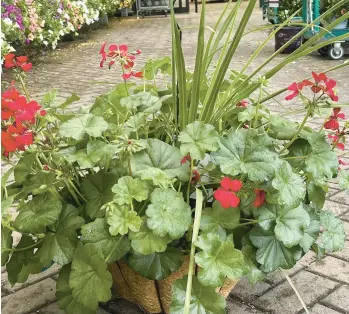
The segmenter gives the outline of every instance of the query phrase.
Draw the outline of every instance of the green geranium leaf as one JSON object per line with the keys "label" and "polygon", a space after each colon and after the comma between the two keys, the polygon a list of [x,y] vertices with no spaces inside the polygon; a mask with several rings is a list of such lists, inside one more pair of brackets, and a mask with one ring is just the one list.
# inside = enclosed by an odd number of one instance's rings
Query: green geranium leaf
{"label": "green geranium leaf", "polygon": [[58,92],[58,90],[54,88],[55,89],[52,89],[47,93],[44,95],[42,101],[42,105],[45,107],[51,106],[55,99],[56,99]]}
{"label": "green geranium leaf", "polygon": [[29,181],[28,179],[24,182],[22,192],[25,194],[29,194],[31,191],[33,195],[41,194],[45,193],[48,189],[52,188],[52,186],[56,179],[56,177],[55,173],[47,171],[39,171],[34,175],[30,175],[29,177]]}
{"label": "green geranium leaf", "polygon": [[58,220],[53,225],[49,227],[49,232],[47,232],[42,245],[38,253],[42,264],[48,266],[53,261],[60,265],[64,265],[70,263],[72,260],[78,241],[76,230],[84,224],[84,219],[78,215],[79,213],[78,209],[71,205],[66,205],[63,209]]}
{"label": "green geranium leaf", "polygon": [[322,211],[319,213],[320,217],[320,229],[324,230],[320,235],[318,243],[319,247],[325,250],[325,252],[335,252],[344,249],[345,243],[345,234],[343,222],[338,218],[330,211]]}
{"label": "green geranium leaf", "polygon": [[140,177],[142,175],[143,171],[151,169],[158,168],[163,171],[167,174],[169,178],[177,178],[183,181],[185,181],[189,179],[190,172],[188,163],[182,164],[181,163],[183,156],[177,148],[157,139],[147,139],[148,149],[135,154],[131,158],[131,166],[133,174]]}
{"label": "green geranium leaf", "polygon": [[137,113],[129,118],[126,122],[125,125],[127,129],[134,132],[138,130],[146,124],[146,119],[147,115],[143,113]]}
{"label": "green geranium leaf", "polygon": [[62,205],[59,199],[56,198],[49,193],[36,196],[33,200],[23,204],[20,207],[20,212],[15,221],[16,230],[17,229],[23,232],[37,233],[41,233],[45,232],[46,227],[54,223],[58,218],[60,214],[62,209]]}
{"label": "green geranium leaf", "polygon": [[83,194],[87,199],[88,201],[85,208],[87,213],[91,219],[98,217],[103,217],[105,213],[102,209],[102,206],[112,200],[114,195],[111,189],[117,183],[118,177],[117,175],[110,173],[105,173],[104,171],[100,171],[96,174],[92,174],[87,176],[82,182],[82,188]]}
{"label": "green geranium leaf", "polygon": [[79,243],[75,251],[72,264],[72,268],[69,279],[69,285],[72,291],[73,298],[79,303],[91,310],[97,310],[99,302],[106,302],[110,300],[111,296],[112,277],[110,273],[107,269],[107,264],[96,249],[92,246],[85,246]]}
{"label": "green geranium leaf", "polygon": [[292,268],[301,257],[302,250],[297,246],[290,248],[286,248],[283,243],[278,240],[275,235],[272,231],[266,231],[259,227],[254,227],[250,232],[249,237],[252,242],[254,246],[258,248],[256,255],[256,259],[259,264],[261,264],[261,271],[268,273],[274,271],[279,268],[287,269]]}
{"label": "green geranium leaf", "polygon": [[256,249],[250,245],[248,245],[243,247],[241,251],[242,251],[244,257],[245,265],[245,274],[247,277],[251,285],[254,285],[261,281],[265,278],[266,274],[262,271],[259,268],[259,266],[256,260]]}
{"label": "green geranium leaf", "polygon": [[33,165],[36,158],[36,153],[30,153],[26,152],[15,167],[14,168],[14,175],[16,183],[22,183],[30,173]]}
{"label": "green geranium leaf", "polygon": [[308,252],[313,244],[315,243],[318,238],[320,230],[320,226],[319,215],[316,213],[310,212],[309,215],[310,219],[310,223],[308,227],[304,229],[304,233],[302,238],[299,244],[302,248],[304,252]]}
{"label": "green geranium leaf", "polygon": [[175,178],[171,178],[163,171],[157,168],[149,168],[149,169],[142,171],[141,179],[144,180],[150,180],[152,181],[154,185],[159,186],[165,188],[167,188],[173,184],[176,180]]}
{"label": "green geranium leaf", "polygon": [[294,209],[288,210],[284,210],[280,216],[276,218],[275,234],[276,238],[280,241],[287,247],[289,248],[299,244],[303,236],[304,229],[308,228],[310,224],[310,218],[308,214],[304,209],[302,205]]}
{"label": "green geranium leaf", "polygon": [[337,154],[331,150],[331,147],[327,141],[323,133],[313,133],[308,136],[308,140],[312,148],[312,151],[309,155],[305,162],[307,167],[305,168],[308,172],[312,173],[315,178],[323,178],[325,177],[331,179],[333,175],[337,173],[339,164]]}
{"label": "green geranium leaf", "polygon": [[129,265],[142,276],[147,278],[151,280],[162,280],[166,278],[176,271],[181,267],[183,260],[183,253],[177,249],[172,247],[168,247],[165,252],[157,253],[158,252],[148,255],[144,255],[135,253],[129,256],[128,261]]}
{"label": "green geranium leaf", "polygon": [[348,193],[349,191],[349,171],[343,169],[339,171],[338,178],[339,185],[341,188],[342,189],[347,191]]}
{"label": "green geranium leaf", "polygon": [[263,229],[272,231],[274,230],[276,238],[280,241],[287,247],[291,247],[296,245],[300,242],[302,238],[304,233],[304,229],[308,228],[310,223],[310,218],[307,212],[303,207],[303,205],[293,209],[288,209],[273,205],[268,204],[268,206],[264,206],[258,209],[260,215],[258,219],[259,224]]}
{"label": "green geranium leaf", "polygon": [[1,232],[1,266],[4,266],[7,262],[9,258],[10,254],[10,252],[8,251],[3,251],[3,249],[12,249],[13,240],[12,235],[12,230],[9,229],[3,226],[2,225]]}
{"label": "green geranium leaf", "polygon": [[243,255],[240,250],[235,249],[232,241],[228,240],[222,241],[218,235],[211,233],[199,236],[195,246],[203,250],[195,255],[195,261],[201,269],[199,271],[198,278],[203,285],[216,286],[214,287],[222,286],[227,276],[230,279],[238,279],[243,275],[244,269],[244,260]]}
{"label": "green geranium leaf", "polygon": [[104,131],[108,130],[108,123],[101,117],[95,116],[92,114],[87,114],[71,119],[64,123],[60,127],[60,135],[77,140],[83,139],[84,135],[87,134],[93,137],[100,137]]}
{"label": "green geranium leaf", "polygon": [[308,198],[315,206],[318,209],[322,209],[324,205],[326,199],[326,195],[328,191],[328,185],[322,182],[314,181],[312,181],[307,184],[307,188]]}
{"label": "green geranium leaf", "polygon": [[[31,249],[21,251],[17,251],[13,252],[10,259],[6,265],[6,269],[8,274],[8,280],[12,286],[16,283],[22,283],[26,281],[30,273],[37,273],[42,271],[43,265],[38,261],[34,255],[34,247]],[[22,235],[20,242],[17,244],[16,249],[22,249],[35,244],[35,241],[30,236]]]}
{"label": "green geranium leaf", "polygon": [[278,115],[270,115],[269,117],[270,121],[270,125],[269,127],[268,134],[272,137],[279,140],[291,140],[294,136],[296,133],[298,129],[298,124],[294,122],[292,122]]}
{"label": "green geranium leaf", "polygon": [[293,168],[298,168],[303,169],[307,168],[305,163],[307,156],[309,156],[312,151],[312,150],[311,146],[307,140],[299,138],[291,145],[288,149],[289,152],[287,157],[293,157],[287,161],[292,165]]}
{"label": "green geranium leaf", "polygon": [[136,232],[139,230],[142,223],[141,219],[134,210],[130,210],[127,206],[118,205],[114,203],[108,204],[107,218],[107,222],[109,226],[109,231],[111,235],[115,236],[119,234],[123,235],[127,234],[129,230]]}
{"label": "green geranium leaf", "polygon": [[64,102],[56,105],[57,104],[51,104],[50,107],[55,108],[59,108],[63,110],[65,109],[74,102],[79,101],[80,99],[74,92],[72,95],[67,98]]}
{"label": "green geranium leaf", "polygon": [[148,92],[141,92],[134,95],[129,96],[121,99],[120,104],[128,109],[133,111],[137,110],[143,112],[150,113],[154,113],[158,112],[161,108],[162,104],[162,102],[159,97],[155,96]]}
{"label": "green geranium leaf", "polygon": [[57,302],[60,308],[64,310],[68,314],[95,314],[95,311],[86,307],[79,303],[77,301],[72,295],[72,291],[69,285],[69,279],[71,271],[71,265],[64,265],[60,271],[56,286],[56,294]]}
{"label": "green geranium leaf", "polygon": [[125,204],[130,205],[134,199],[139,202],[147,199],[149,191],[147,183],[138,178],[133,178],[129,176],[124,176],[118,180],[117,184],[113,186],[112,190],[115,194],[114,199],[120,206]]}
{"label": "green geranium leaf", "polygon": [[214,201],[212,208],[205,208],[202,213],[200,229],[206,233],[208,232],[212,232],[215,230],[227,229],[230,230],[235,228],[238,226],[240,219],[240,210],[231,208],[227,210],[222,207],[218,201]]}
{"label": "green geranium leaf", "polygon": [[164,189],[156,188],[152,193],[150,197],[151,203],[146,210],[146,214],[148,217],[147,224],[150,229],[152,229],[155,235],[163,237],[168,235],[173,239],[177,239],[184,235],[184,233],[188,230],[192,220],[190,207],[184,200],[182,194],[170,189]]}
{"label": "green geranium leaf", "polygon": [[205,124],[199,121],[195,121],[185,127],[183,131],[179,135],[179,140],[181,143],[180,150],[183,155],[190,153],[191,157],[196,160],[203,159],[205,156],[206,151],[216,151],[219,147],[218,143],[219,141],[219,137],[218,133],[213,126],[209,124]]}
{"label": "green geranium leaf", "polygon": [[302,178],[298,174],[294,173],[291,167],[287,162],[283,162],[277,170],[275,174],[275,177],[272,182],[272,186],[278,191],[278,200],[280,205],[284,205],[290,208],[297,207],[305,197],[306,190],[305,185]]}
{"label": "green geranium leaf", "polygon": [[139,231],[135,232],[130,231],[129,236],[130,241],[131,239],[131,246],[135,252],[146,255],[152,254],[156,252],[163,252],[167,249],[167,244],[171,242],[172,240],[168,235],[163,237],[158,236],[154,234],[152,230],[148,228],[147,224],[146,219],[143,219],[142,224]]}
{"label": "green geranium leaf", "polygon": [[1,212],[3,216],[5,212],[9,207],[11,207],[15,199],[18,194],[16,194],[11,196],[10,196],[5,199],[2,199],[1,204]]}
{"label": "green geranium leaf", "polygon": [[255,130],[241,129],[237,131],[230,131],[226,138],[222,138],[220,142],[220,149],[212,155],[216,164],[220,165],[221,171],[225,174],[235,176],[241,173],[247,174],[251,181],[264,181],[273,177],[276,164],[277,166],[277,155],[273,147],[271,138],[266,134],[260,134]]}
{"label": "green geranium leaf", "polygon": [[[224,297],[220,295],[216,292],[214,287],[208,287],[201,284],[197,278],[193,275],[192,282],[192,287],[189,311],[190,314],[224,314],[227,312],[225,311],[226,303]],[[170,314],[183,314],[183,310],[185,303],[186,292],[187,284],[187,276],[183,277],[183,278],[176,280],[172,287],[172,302],[170,306]]]}
{"label": "green geranium leaf", "polygon": [[97,218],[96,220],[83,226],[81,230],[82,237],[81,238],[82,243],[86,246],[93,246],[106,261],[109,264],[114,262],[122,258],[130,249],[130,242],[126,236],[111,236],[108,230],[109,227],[104,218]]}

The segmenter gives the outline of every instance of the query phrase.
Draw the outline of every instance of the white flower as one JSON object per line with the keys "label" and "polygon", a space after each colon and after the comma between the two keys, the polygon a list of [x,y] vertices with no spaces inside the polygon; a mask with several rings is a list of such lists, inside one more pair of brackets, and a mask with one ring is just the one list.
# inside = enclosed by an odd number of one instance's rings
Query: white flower
{"label": "white flower", "polygon": [[61,8],[58,8],[57,12],[60,14],[62,14],[62,12],[63,12]]}
{"label": "white flower", "polygon": [[13,22],[12,21],[10,18],[6,18],[1,21],[5,22],[3,23],[7,25],[12,25]]}
{"label": "white flower", "polygon": [[61,36],[64,36],[64,31],[61,29],[59,32],[60,37]]}
{"label": "white flower", "polygon": [[43,40],[43,36],[40,32],[39,38],[42,42]]}
{"label": "white flower", "polygon": [[50,34],[53,34],[53,31],[52,30],[48,30],[49,35]]}
{"label": "white flower", "polygon": [[46,26],[45,25],[45,20],[42,20],[41,24],[39,25],[42,27]]}
{"label": "white flower", "polygon": [[48,41],[44,40],[43,43],[46,47],[48,45]]}

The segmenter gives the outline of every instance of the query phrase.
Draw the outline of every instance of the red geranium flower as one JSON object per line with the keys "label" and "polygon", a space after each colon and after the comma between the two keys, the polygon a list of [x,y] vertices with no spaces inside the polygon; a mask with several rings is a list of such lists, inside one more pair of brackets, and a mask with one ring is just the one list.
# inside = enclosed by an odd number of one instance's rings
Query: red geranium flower
{"label": "red geranium flower", "polygon": [[343,151],[344,151],[345,147],[344,143],[341,143],[339,142],[340,138],[338,134],[338,133],[337,131],[336,135],[329,134],[328,137],[328,138],[332,140],[332,145]]}
{"label": "red geranium flower", "polygon": [[242,187],[242,182],[238,180],[232,180],[226,177],[224,177],[221,182],[221,188],[219,188],[214,192],[214,196],[217,201],[220,202],[221,206],[226,209],[230,207],[234,208],[238,206],[240,202],[240,201],[239,197],[234,193],[239,191]]}
{"label": "red geranium flower", "polygon": [[287,98],[284,98],[288,101],[293,99],[294,98],[299,95],[299,91],[301,90],[296,82],[292,83],[288,88],[288,90],[293,92],[293,93],[285,97]]}
{"label": "red geranium flower", "polygon": [[337,130],[338,130],[339,126],[338,118],[339,119],[345,119],[345,114],[340,112],[341,108],[335,108],[334,110],[333,108],[333,113],[325,123],[324,126],[326,129]]}
{"label": "red geranium flower", "polygon": [[262,206],[265,202],[266,195],[264,190],[260,189],[256,189],[254,190],[256,197],[254,201],[254,206],[257,207]]}
{"label": "red geranium flower", "polygon": [[142,78],[143,77],[143,73],[141,72],[137,72],[131,71],[127,73],[124,73],[122,76],[122,78],[125,80],[129,80],[127,79],[131,78],[131,76],[138,78]]}
{"label": "red geranium flower", "polygon": [[187,161],[191,161],[191,157],[190,154],[188,154],[182,158],[181,163],[181,164],[185,164]]}
{"label": "red geranium flower", "polygon": [[4,67],[8,69],[9,68],[15,67],[16,65],[14,60],[15,54],[11,53],[10,53],[4,56]]}
{"label": "red geranium flower", "polygon": [[201,177],[199,172],[195,169],[194,168],[192,175],[191,184],[193,184],[197,183],[200,179],[200,177]]}
{"label": "red geranium flower", "polygon": [[317,84],[318,84],[323,81],[323,82],[327,81],[328,77],[327,78],[326,74],[322,73],[316,74],[318,73],[312,72],[312,75],[316,83]]}
{"label": "red geranium flower", "polygon": [[242,100],[235,105],[238,107],[244,107],[244,108],[248,106],[248,101],[244,100]]}
{"label": "red geranium flower", "polygon": [[325,85],[326,87],[325,92],[331,99],[333,101],[337,102],[339,98],[338,98],[337,94],[336,96],[333,89],[336,85],[336,81],[335,81],[331,79],[327,81],[326,80]]}

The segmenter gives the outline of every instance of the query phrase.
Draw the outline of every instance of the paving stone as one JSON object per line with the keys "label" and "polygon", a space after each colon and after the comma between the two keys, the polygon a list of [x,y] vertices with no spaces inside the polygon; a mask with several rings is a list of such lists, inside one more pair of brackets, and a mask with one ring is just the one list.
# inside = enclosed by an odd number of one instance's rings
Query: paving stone
{"label": "paving stone", "polygon": [[271,288],[271,284],[264,282],[260,282],[253,286],[249,284],[248,279],[245,277],[243,277],[234,288],[231,293],[231,295],[236,297],[246,302],[250,302],[257,297],[260,296],[269,289]]}
{"label": "paving stone", "polygon": [[339,252],[328,254],[334,257],[337,257],[345,260],[349,262],[349,241],[346,241],[345,244],[345,246],[343,250]]}
{"label": "paving stone", "polygon": [[[273,289],[257,299],[253,303],[258,307],[276,314],[294,314],[301,310],[302,306],[298,298],[291,287],[288,282],[284,282]],[[337,283],[306,271],[302,271],[291,278],[293,282],[306,304],[309,305],[328,293],[338,285]]]}
{"label": "paving stone", "polygon": [[329,200],[326,200],[325,205],[324,203],[324,208],[329,210],[333,212],[336,216],[339,216],[344,214],[349,211],[349,205],[347,205],[333,201]]}
{"label": "paving stone", "polygon": [[340,312],[336,311],[325,306],[320,304],[316,304],[310,311],[311,314],[341,314]]}
{"label": "paving stone", "polygon": [[103,307],[107,310],[106,311],[112,314],[144,314],[144,311],[140,309],[140,307],[125,300],[121,298],[111,300],[106,306]]}
{"label": "paving stone", "polygon": [[50,277],[57,274],[59,271],[60,267],[58,265],[54,265],[50,267],[50,268],[43,272],[29,276],[27,281],[24,283],[18,283],[11,287],[7,279],[7,273],[2,274],[1,279],[1,288],[9,292],[14,292],[24,288],[46,278]]}
{"label": "paving stone", "polygon": [[227,314],[261,314],[262,312],[258,310],[251,305],[248,305],[241,302],[235,299],[228,299],[227,302]]}
{"label": "paving stone", "polygon": [[56,282],[50,278],[48,278],[30,286],[16,292],[17,293],[10,294],[2,298],[2,309],[1,314],[25,314],[33,312],[55,301],[55,292]]}
{"label": "paving stone", "polygon": [[340,216],[341,219],[345,221],[349,222],[349,212],[346,213]]}
{"label": "paving stone", "polygon": [[32,314],[65,314],[63,310],[61,310],[56,302],[55,302],[38,310],[31,313]]}
{"label": "paving stone", "polygon": [[[296,273],[308,266],[315,261],[316,257],[315,253],[311,251],[306,254],[306,255],[302,257],[302,259],[298,261],[296,265],[291,269],[285,270],[285,271],[289,276],[293,276]],[[273,285],[279,284],[281,282],[286,280],[286,279],[282,272],[278,270],[277,270],[270,274],[266,277],[267,282],[268,282]]]}
{"label": "paving stone", "polygon": [[349,313],[349,286],[347,285],[343,285],[334,291],[323,300],[324,305],[328,305],[332,308],[336,308],[336,309],[344,311],[345,313]]}
{"label": "paving stone", "polygon": [[349,240],[349,222],[345,221],[343,221],[344,229],[346,236],[346,240]]}
{"label": "paving stone", "polygon": [[329,199],[335,202],[340,202],[340,203],[348,205],[349,203],[349,194],[345,191],[341,191],[335,194],[330,196]]}
{"label": "paving stone", "polygon": [[309,267],[309,271],[316,273],[323,276],[333,278],[337,280],[345,283],[349,283],[349,262],[344,261],[333,257],[332,256],[328,256],[324,258],[324,259],[313,264]]}

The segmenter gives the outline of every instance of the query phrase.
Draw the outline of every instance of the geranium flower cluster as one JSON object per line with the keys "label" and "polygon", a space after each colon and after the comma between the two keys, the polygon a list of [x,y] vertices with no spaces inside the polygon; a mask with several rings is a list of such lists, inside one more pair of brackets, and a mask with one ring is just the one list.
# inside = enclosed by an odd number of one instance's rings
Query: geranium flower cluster
{"label": "geranium flower cluster", "polygon": [[326,74],[322,73],[318,74],[314,72],[311,72],[315,82],[308,80],[304,80],[299,83],[293,82],[287,89],[292,92],[290,95],[286,96],[285,100],[291,100],[299,95],[305,87],[310,87],[312,92],[315,94],[319,94],[319,99],[323,96],[328,96],[331,100],[336,102],[338,101],[338,97],[335,93],[334,89],[336,85],[336,81],[328,78]]}
{"label": "geranium flower cluster", "polygon": [[31,128],[35,123],[37,114],[42,116],[46,115],[46,110],[41,110],[41,106],[35,101],[28,101],[12,84],[9,89],[2,93],[1,98],[1,117],[2,121],[1,142],[3,149],[3,153],[6,157],[12,152],[19,150],[25,150],[25,147],[33,143],[33,135]]}
{"label": "geranium flower cluster", "polygon": [[133,77],[142,78],[144,73],[138,71],[134,71],[135,60],[135,56],[140,54],[142,50],[137,50],[133,52],[128,52],[128,45],[122,45],[118,46],[115,44],[111,44],[106,52],[106,42],[104,42],[101,47],[99,54],[101,55],[100,67],[103,68],[105,62],[109,59],[108,66],[110,70],[114,64],[119,64],[121,67],[123,73],[121,77],[125,80],[131,79],[129,78]]}
{"label": "geranium flower cluster", "polygon": [[324,124],[325,129],[334,131],[334,133],[332,134],[328,134],[328,137],[332,143],[332,146],[344,151],[345,147],[344,142],[344,138],[347,132],[345,126],[341,131],[340,128],[339,119],[345,119],[345,114],[341,112],[341,108],[335,108],[332,113],[331,115],[328,119]]}
{"label": "geranium flower cluster", "polygon": [[[221,187],[217,189],[214,193],[214,197],[221,205],[225,209],[238,207],[240,203],[240,199],[237,193],[243,188],[243,183],[239,180],[233,180],[225,176],[220,183]],[[253,204],[254,207],[258,207],[262,206],[265,202],[266,195],[264,190],[260,189],[254,189],[255,197]]]}
{"label": "geranium flower cluster", "polygon": [[28,63],[28,57],[26,56],[22,56],[16,57],[15,54],[11,53],[4,56],[4,67],[8,69],[13,68],[18,68],[24,71],[24,72],[28,72],[32,67],[32,63]]}

